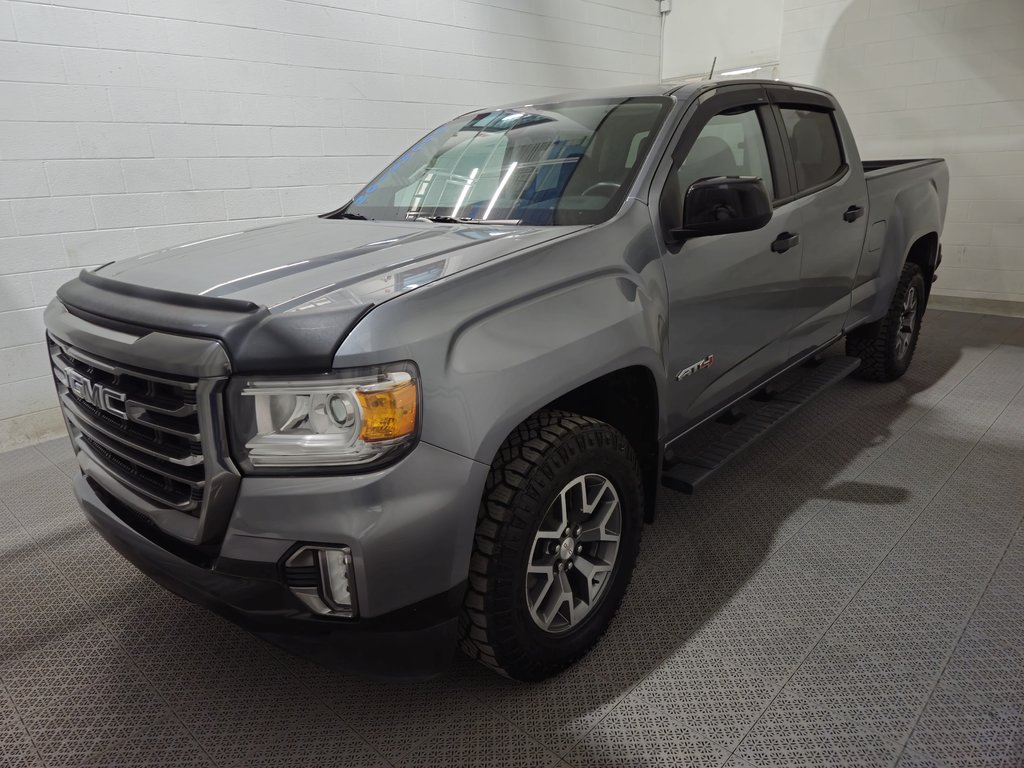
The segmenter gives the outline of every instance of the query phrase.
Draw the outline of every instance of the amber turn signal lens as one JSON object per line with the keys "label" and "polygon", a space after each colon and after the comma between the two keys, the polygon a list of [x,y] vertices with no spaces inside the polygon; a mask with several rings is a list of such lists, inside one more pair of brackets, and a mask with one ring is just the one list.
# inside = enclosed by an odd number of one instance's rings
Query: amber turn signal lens
{"label": "amber turn signal lens", "polygon": [[417,390],[415,381],[409,381],[390,389],[371,391],[358,390],[356,394],[362,407],[363,422],[360,439],[367,442],[385,441],[400,438],[413,433],[416,427]]}

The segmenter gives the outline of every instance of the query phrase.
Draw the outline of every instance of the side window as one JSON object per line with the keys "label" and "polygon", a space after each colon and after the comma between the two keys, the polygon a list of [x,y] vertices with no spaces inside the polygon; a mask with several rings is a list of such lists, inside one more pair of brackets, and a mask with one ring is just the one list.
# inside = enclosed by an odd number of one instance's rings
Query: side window
{"label": "side window", "polygon": [[793,156],[797,179],[798,192],[817,186],[836,176],[844,164],[836,127],[831,111],[783,107],[781,112]]}
{"label": "side window", "polygon": [[679,190],[684,197],[691,184],[701,179],[718,176],[752,176],[762,178],[770,196],[774,198],[774,188],[771,168],[762,128],[755,107],[741,111],[730,111],[711,118],[701,132],[678,170]]}
{"label": "side window", "polygon": [[644,131],[635,134],[631,140],[625,163],[625,167],[629,169],[633,168],[641,148],[645,143],[651,131]]}

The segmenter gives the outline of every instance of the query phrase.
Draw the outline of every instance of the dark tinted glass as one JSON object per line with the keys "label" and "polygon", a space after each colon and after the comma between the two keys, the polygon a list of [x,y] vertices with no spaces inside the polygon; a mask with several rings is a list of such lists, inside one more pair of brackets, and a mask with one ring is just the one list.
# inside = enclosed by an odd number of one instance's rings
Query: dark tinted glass
{"label": "dark tinted glass", "polygon": [[741,111],[732,111],[712,117],[702,130],[678,171],[680,188],[682,195],[695,182],[701,179],[718,176],[753,176],[763,179],[770,196],[773,196],[773,178],[763,132],[756,110],[751,108]]}
{"label": "dark tinted glass", "polygon": [[783,107],[781,111],[791,147],[795,165],[798,189],[802,191],[819,185],[835,176],[844,165],[838,136],[831,112]]}

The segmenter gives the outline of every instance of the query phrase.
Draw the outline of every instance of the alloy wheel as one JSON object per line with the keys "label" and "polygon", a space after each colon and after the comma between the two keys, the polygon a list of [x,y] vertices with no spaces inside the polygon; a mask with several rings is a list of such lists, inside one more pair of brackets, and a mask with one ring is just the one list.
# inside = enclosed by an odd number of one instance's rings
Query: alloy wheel
{"label": "alloy wheel", "polygon": [[526,577],[526,595],[529,612],[537,626],[547,633],[560,634],[577,627],[598,605],[610,581],[618,557],[622,520],[622,511],[619,496],[612,482],[600,474],[585,474],[567,483],[548,508],[533,541]]}
{"label": "alloy wheel", "polygon": [[902,360],[910,350],[917,322],[918,308],[918,298],[916,289],[911,285],[908,290],[903,303],[900,316],[900,327],[896,337],[896,355],[898,359]]}

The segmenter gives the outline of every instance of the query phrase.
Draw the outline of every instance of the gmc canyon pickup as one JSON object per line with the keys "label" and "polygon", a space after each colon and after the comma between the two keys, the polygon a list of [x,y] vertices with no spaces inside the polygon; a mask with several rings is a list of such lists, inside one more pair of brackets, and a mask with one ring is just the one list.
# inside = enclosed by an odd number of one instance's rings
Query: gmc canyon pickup
{"label": "gmc canyon pickup", "polygon": [[[82,473],[74,490],[92,525],[140,570],[181,596],[212,608],[282,646],[326,662],[380,675],[425,676],[444,670],[456,646],[503,674],[527,681],[551,676],[586,653],[609,626],[627,587],[659,486],[689,491],[821,389],[855,371],[864,379],[892,381],[908,370],[938,264],[949,177],[943,160],[863,162],[836,99],[819,89],[776,82],[730,80],[590,92],[466,114],[424,136],[337,211],[150,253],[88,271],[61,287],[44,315],[57,390]],[[740,421],[709,444],[685,450],[685,438],[714,419]],[[845,354],[820,354],[845,337]]]}

